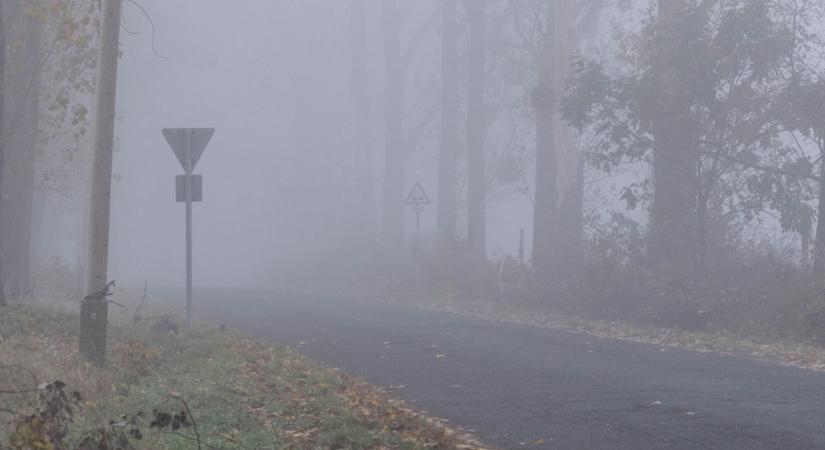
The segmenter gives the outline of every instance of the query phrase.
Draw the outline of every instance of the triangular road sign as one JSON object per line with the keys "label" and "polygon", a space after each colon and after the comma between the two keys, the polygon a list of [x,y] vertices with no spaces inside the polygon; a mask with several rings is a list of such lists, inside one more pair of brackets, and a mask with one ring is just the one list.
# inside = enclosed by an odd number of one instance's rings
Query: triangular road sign
{"label": "triangular road sign", "polygon": [[215,128],[179,128],[175,129],[163,129],[162,132],[167,141],[185,170],[187,169],[186,152],[186,137],[187,133],[191,133],[191,169],[194,169],[214,133]]}
{"label": "triangular road sign", "polygon": [[405,203],[409,206],[423,206],[431,204],[431,200],[430,199],[419,182],[416,182],[408,195]]}

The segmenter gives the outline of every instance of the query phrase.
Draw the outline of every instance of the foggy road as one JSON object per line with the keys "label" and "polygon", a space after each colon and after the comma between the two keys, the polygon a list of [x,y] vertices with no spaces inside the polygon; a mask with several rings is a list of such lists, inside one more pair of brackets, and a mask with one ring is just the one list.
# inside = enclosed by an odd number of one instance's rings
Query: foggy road
{"label": "foggy road", "polygon": [[747,359],[596,338],[555,330],[505,324],[354,300],[314,298],[306,295],[283,295],[211,291],[198,294],[200,316],[287,344],[316,359],[389,389],[395,397],[406,400],[414,407],[449,420],[452,425],[471,430],[483,441],[505,448],[631,449],[698,448],[796,449],[825,447],[825,374]]}

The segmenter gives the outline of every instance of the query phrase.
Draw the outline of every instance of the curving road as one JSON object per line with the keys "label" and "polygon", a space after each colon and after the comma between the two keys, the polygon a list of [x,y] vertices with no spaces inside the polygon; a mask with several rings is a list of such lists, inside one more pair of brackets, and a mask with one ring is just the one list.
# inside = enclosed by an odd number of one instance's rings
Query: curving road
{"label": "curving road", "polygon": [[482,440],[503,448],[590,449],[788,449],[825,448],[825,374],[742,358],[679,350],[586,336],[555,330],[506,324],[355,300],[241,291],[210,291],[197,294],[200,316],[296,347],[309,356],[390,389],[396,397],[471,431]]}

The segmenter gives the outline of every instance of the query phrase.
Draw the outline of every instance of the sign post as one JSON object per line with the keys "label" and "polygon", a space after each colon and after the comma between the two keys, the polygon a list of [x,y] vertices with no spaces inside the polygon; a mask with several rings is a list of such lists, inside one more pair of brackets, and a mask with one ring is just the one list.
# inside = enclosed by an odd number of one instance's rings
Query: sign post
{"label": "sign post", "polygon": [[420,294],[422,290],[421,283],[421,255],[420,218],[426,207],[431,204],[431,201],[419,182],[416,182],[407,197],[405,203],[412,208],[416,216],[416,233],[414,251],[416,269],[416,292]]}
{"label": "sign post", "polygon": [[183,167],[185,175],[176,177],[176,201],[186,203],[185,221],[186,235],[186,319],[187,327],[191,327],[193,318],[193,273],[192,230],[192,203],[202,201],[202,175],[193,175],[193,170],[214,133],[215,128],[186,128],[184,129],[163,129],[162,133]]}

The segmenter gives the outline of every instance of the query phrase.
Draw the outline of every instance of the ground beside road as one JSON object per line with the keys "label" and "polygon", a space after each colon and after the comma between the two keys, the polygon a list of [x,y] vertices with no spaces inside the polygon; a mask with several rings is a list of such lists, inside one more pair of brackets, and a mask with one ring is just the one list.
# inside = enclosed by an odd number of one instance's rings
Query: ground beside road
{"label": "ground beside road", "polygon": [[742,355],[802,368],[825,371],[825,347],[795,340],[780,340],[776,338],[759,338],[727,330],[715,331],[693,331],[617,321],[595,320],[552,311],[545,305],[525,302],[465,301],[448,298],[423,299],[415,294],[402,297],[382,300],[382,302],[451,313],[464,316],[511,323],[556,329],[600,337],[707,352]]}
{"label": "ground beside road", "polygon": [[782,449],[825,448],[825,374],[742,357],[696,352],[661,345],[627,342],[565,331],[505,323],[351,299],[336,299],[305,295],[278,295],[269,293],[212,291],[199,294],[199,311],[207,318],[288,344],[317,359],[391,390],[393,395],[477,435],[481,439],[504,448],[637,449],[670,448]]}
{"label": "ground beside road", "polygon": [[90,450],[131,449],[312,449],[316,448],[345,449],[480,449],[474,442],[388,398],[384,393],[361,381],[318,364],[283,346],[257,341],[204,322],[191,330],[184,330],[179,320],[162,315],[131,322],[132,317],[113,305],[107,367],[96,367],[77,355],[78,313],[46,307],[33,307],[27,304],[0,307],[0,449],[65,448]]}

